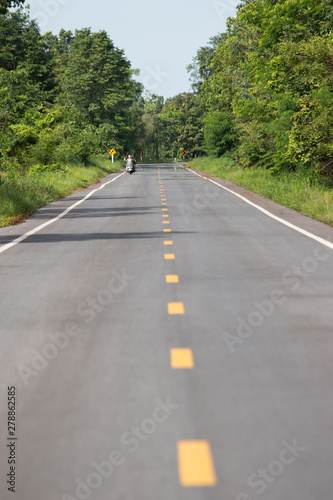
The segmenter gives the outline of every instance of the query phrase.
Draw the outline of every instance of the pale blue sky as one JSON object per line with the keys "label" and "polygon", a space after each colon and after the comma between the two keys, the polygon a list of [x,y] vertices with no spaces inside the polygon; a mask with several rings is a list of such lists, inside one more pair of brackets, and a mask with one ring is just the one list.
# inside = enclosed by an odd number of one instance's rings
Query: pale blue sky
{"label": "pale blue sky", "polygon": [[144,83],[146,88],[166,98],[191,89],[185,66],[190,64],[198,49],[207,43],[210,37],[225,31],[227,17],[235,15],[238,0],[145,0],[141,2],[134,0],[30,0],[31,16],[38,19],[42,32],[51,31],[56,35],[61,28],[73,31],[77,28],[91,27],[93,31],[106,30],[117,47],[124,50],[133,67],[140,70],[139,80]]}

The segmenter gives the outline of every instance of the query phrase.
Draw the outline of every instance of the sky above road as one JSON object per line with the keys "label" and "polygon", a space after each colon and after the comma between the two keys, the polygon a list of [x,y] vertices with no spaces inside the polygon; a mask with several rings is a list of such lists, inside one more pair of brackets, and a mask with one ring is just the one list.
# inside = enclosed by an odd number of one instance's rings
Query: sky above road
{"label": "sky above road", "polygon": [[132,62],[132,67],[140,70],[139,80],[151,91],[166,98],[190,90],[189,76],[186,69],[200,47],[206,45],[210,37],[225,31],[227,17],[235,15],[238,0],[141,0],[27,0],[31,8],[31,17],[37,19],[42,33],[50,31],[57,35],[61,28],[72,31],[86,27],[91,27],[93,31],[105,30],[118,48],[124,49],[127,57]]}

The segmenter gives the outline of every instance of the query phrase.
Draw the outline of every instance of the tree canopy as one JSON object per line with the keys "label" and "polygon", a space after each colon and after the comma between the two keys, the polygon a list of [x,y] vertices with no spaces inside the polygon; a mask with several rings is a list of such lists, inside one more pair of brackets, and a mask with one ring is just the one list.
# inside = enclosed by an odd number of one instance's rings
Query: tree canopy
{"label": "tree canopy", "polygon": [[141,98],[142,85],[134,80],[131,65],[124,53],[115,46],[105,31],[93,32],[87,28],[73,32],[61,30],[58,36],[51,33],[41,34],[38,26],[22,8],[12,12],[7,8],[17,6],[23,2],[2,2],[3,12],[0,16],[0,159],[2,170],[23,173],[31,168],[62,165],[77,160],[86,162],[91,155],[108,151],[112,147],[121,151],[126,148],[136,148],[136,122],[140,121],[140,110],[143,105]]}
{"label": "tree canopy", "polygon": [[118,49],[105,31],[93,32],[88,28],[41,35],[38,26],[21,7],[14,11],[10,7],[20,7],[24,2],[20,0],[0,1],[0,160],[2,169],[18,168],[20,172],[35,165],[54,165],[79,160],[85,162],[92,155],[112,147],[119,151],[146,151],[146,155],[157,158],[179,156],[184,149],[189,157],[207,154],[215,156],[230,155],[244,168],[262,167],[275,173],[300,169],[309,172],[318,172],[333,181],[333,37],[332,32],[333,6],[331,0],[243,0],[238,7],[236,17],[228,19],[226,32],[210,38],[206,46],[199,48],[188,69],[192,83],[192,90],[167,99],[147,92],[143,94],[143,86],[134,79],[134,71],[123,51]]}
{"label": "tree canopy", "polygon": [[[228,19],[227,32],[211,38],[206,46],[199,49],[188,69],[192,82],[193,90],[192,94],[167,100],[155,122],[160,125],[166,118],[165,130],[170,129],[164,141],[168,151],[170,142],[187,148],[190,155],[205,153],[217,156],[230,155],[244,167],[263,167],[275,172],[300,169],[318,172],[333,180],[333,37],[332,32],[333,6],[331,0],[278,0],[244,0],[238,7],[236,17]],[[184,126],[184,119],[189,126]]]}

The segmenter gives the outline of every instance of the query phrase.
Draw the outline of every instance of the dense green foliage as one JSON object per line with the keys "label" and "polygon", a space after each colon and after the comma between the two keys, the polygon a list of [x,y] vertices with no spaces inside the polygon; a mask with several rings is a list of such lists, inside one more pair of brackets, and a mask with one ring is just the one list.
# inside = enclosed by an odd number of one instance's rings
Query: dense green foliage
{"label": "dense green foliage", "polygon": [[183,150],[194,152],[198,154],[202,153],[203,135],[202,123],[203,107],[201,99],[190,93],[184,93],[168,99],[164,102],[164,98],[154,95],[147,95],[145,101],[144,113],[143,117],[144,131],[141,141],[146,152],[146,155],[158,159],[180,157]]}
{"label": "dense green foliage", "polygon": [[[61,30],[58,36],[51,33],[42,35],[36,22],[30,19],[28,10],[23,9],[24,0],[0,1],[0,226],[18,220],[45,204],[76,189],[95,181],[115,168],[119,169],[123,163],[118,161],[112,166],[108,153],[111,148],[115,148],[121,158],[123,151],[139,150],[143,146],[139,143],[138,130],[142,131],[142,127],[137,127],[143,113],[144,102],[141,96],[143,87],[133,79],[135,73],[122,50],[117,49],[104,30],[95,34],[88,28],[73,32]],[[96,160],[101,153],[105,159]]]}
{"label": "dense green foliage", "polygon": [[187,149],[189,156],[197,156],[204,152],[215,157],[231,154],[243,168],[252,167],[263,167],[273,173],[303,169],[310,176],[323,175],[333,181],[333,37],[332,33],[333,7],[331,0],[245,0],[238,8],[237,17],[229,18],[227,33],[211,38],[208,45],[199,49],[188,69],[192,79],[194,93],[181,95],[167,101],[154,118],[165,152]]}
{"label": "dense green foliage", "polygon": [[219,45],[210,64],[210,74],[204,80],[199,92],[204,93],[207,99],[206,132],[206,145],[208,152],[220,155],[232,150],[239,163],[245,167],[260,166],[271,169],[276,172],[283,170],[306,169],[332,175],[333,130],[332,81],[333,50],[331,29],[333,16],[333,7],[330,1],[302,0],[259,0],[246,2],[239,10],[236,19],[229,19],[227,36]]}
{"label": "dense green foliage", "polygon": [[0,15],[0,170],[8,178],[33,174],[39,171],[62,170],[72,163],[80,161],[86,164],[91,157],[100,153],[107,153],[111,147],[121,152],[136,147],[136,122],[142,113],[143,102],[140,98],[142,86],[133,79],[133,71],[123,52],[115,47],[105,31],[94,33],[89,29],[78,30],[74,33],[62,30],[58,36],[48,33],[42,36],[37,25],[21,7],[14,12],[7,9],[24,2],[5,2]]}

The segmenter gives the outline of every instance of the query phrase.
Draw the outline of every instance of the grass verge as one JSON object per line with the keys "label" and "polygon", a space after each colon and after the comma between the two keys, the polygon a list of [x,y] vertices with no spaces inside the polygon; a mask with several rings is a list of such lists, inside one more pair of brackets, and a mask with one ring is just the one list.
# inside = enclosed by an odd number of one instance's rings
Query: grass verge
{"label": "grass verge", "polygon": [[232,182],[274,201],[282,205],[293,209],[303,214],[319,221],[333,226],[333,190],[323,179],[315,175],[310,175],[301,171],[297,172],[289,172],[281,174],[272,174],[269,170],[259,169],[243,169],[234,161],[228,157],[224,157],[216,159],[204,157],[187,162],[189,166],[197,169],[219,178]]}
{"label": "grass verge", "polygon": [[0,176],[0,228],[20,222],[40,208],[52,202],[71,194],[74,190],[84,188],[98,181],[110,173],[120,170],[123,166],[123,162],[120,161],[113,164],[108,160],[102,157],[91,160],[89,166],[75,165],[70,166],[66,172],[41,172],[21,177],[8,178],[4,175]]}

